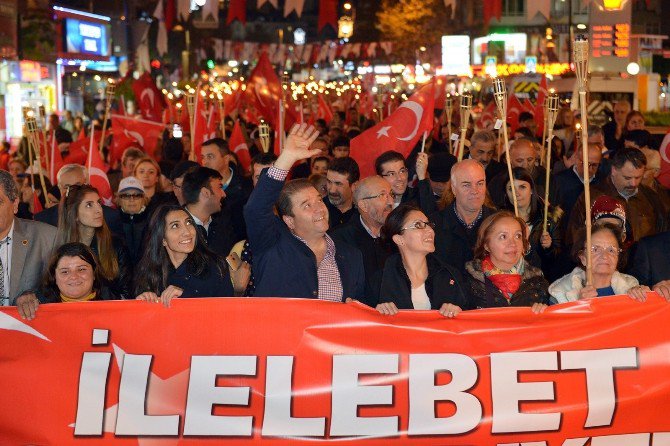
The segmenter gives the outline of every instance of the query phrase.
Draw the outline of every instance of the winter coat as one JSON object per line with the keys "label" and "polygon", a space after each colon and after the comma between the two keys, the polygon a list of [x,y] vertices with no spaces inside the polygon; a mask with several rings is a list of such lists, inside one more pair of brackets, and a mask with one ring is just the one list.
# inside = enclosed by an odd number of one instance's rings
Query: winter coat
{"label": "winter coat", "polygon": [[[549,288],[552,303],[564,303],[579,300],[579,295],[580,291],[585,285],[585,270],[580,267],[576,267],[570,274],[566,275],[552,283]],[[611,280],[611,285],[616,295],[628,293],[629,289],[640,284],[635,277],[615,271]]]}

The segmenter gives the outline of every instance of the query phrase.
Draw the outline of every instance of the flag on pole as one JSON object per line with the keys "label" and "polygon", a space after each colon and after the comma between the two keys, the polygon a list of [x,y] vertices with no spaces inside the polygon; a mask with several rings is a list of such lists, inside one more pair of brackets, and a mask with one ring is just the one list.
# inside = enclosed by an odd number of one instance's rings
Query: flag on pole
{"label": "flag on pole", "polygon": [[112,200],[113,196],[109,180],[106,173],[106,167],[94,142],[94,135],[95,131],[92,125],[91,130],[89,150],[87,162],[87,166],[89,178],[89,184],[96,188],[104,204],[107,206],[113,207],[114,205]]}
{"label": "flag on pole", "polygon": [[240,126],[239,120],[236,120],[229,142],[229,147],[236,155],[239,161],[241,167],[244,172],[248,172],[250,168],[251,160],[249,149]]}

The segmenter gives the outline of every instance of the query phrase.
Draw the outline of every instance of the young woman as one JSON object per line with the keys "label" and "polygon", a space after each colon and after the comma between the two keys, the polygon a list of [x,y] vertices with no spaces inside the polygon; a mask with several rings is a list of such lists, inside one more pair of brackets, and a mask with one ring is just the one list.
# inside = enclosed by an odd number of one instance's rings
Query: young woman
{"label": "young woman", "polygon": [[122,299],[131,298],[130,289],[130,284],[132,280],[132,270],[130,256],[123,240],[112,235],[104,219],[102,205],[97,189],[89,185],[71,185],[65,197],[61,199],[59,212],[58,233],[58,245],[73,242],[80,242],[90,247],[97,258],[103,284],[108,287],[113,297]]}
{"label": "young woman", "polygon": [[[137,271],[135,285],[135,293],[137,299],[163,303],[167,306],[174,297],[222,297],[233,296],[235,293],[228,269],[223,260],[200,243],[195,224],[191,216],[179,205],[162,205],[154,212],[149,224],[151,231],[148,235],[143,256]],[[240,296],[244,291],[245,285],[237,292]]]}
{"label": "young woman", "polygon": [[467,309],[467,300],[462,289],[462,279],[459,271],[441,263],[433,253],[435,249],[433,224],[418,207],[402,204],[390,213],[382,230],[384,237],[396,247],[398,252],[390,256],[385,264],[381,280],[379,303],[376,308],[380,313],[392,315],[397,313],[399,309],[438,310],[443,316],[452,317],[456,315],[463,309]]}
{"label": "young woman", "polygon": [[532,266],[524,258],[524,254],[529,248],[526,223],[509,211],[501,211],[486,218],[480,226],[474,253],[474,260],[466,263],[470,295],[473,299],[471,306],[477,308],[516,306],[530,306],[535,313],[543,312],[548,303],[547,282],[544,278],[540,269]]}
{"label": "young woman", "polygon": [[91,249],[83,243],[67,243],[59,247],[52,257],[44,277],[40,291],[40,301],[44,303],[69,302],[78,302],[111,299],[108,291],[102,284],[99,265]]}
{"label": "young woman", "polygon": [[[530,246],[525,256],[526,260],[532,265],[543,270],[546,274],[557,259],[560,252],[562,211],[559,207],[549,206],[546,232],[542,231],[544,212],[544,197],[538,196],[532,176],[524,168],[513,168],[513,175],[519,215],[524,221],[527,227]],[[514,211],[511,183],[507,181],[504,208],[510,211]]]}
{"label": "young woman", "polygon": [[170,204],[177,203],[173,193],[163,191],[161,183],[161,170],[157,162],[153,158],[145,157],[138,161],[133,172],[133,176],[140,180],[144,188],[144,193],[148,200],[147,211],[149,216],[156,208],[162,204]]}
{"label": "young woman", "polygon": [[[650,289],[645,286],[640,286],[637,278],[617,271],[625,262],[625,254],[622,248],[622,237],[620,228],[610,223],[601,223],[593,226],[591,233],[591,247],[586,247],[586,229],[581,229],[573,248],[573,255],[580,264],[572,272],[551,284],[549,291],[552,303],[563,303],[583,299],[623,294],[627,293],[636,298],[642,297]],[[585,268],[586,260],[585,249],[590,249],[592,253],[592,285],[586,286],[586,275]]]}

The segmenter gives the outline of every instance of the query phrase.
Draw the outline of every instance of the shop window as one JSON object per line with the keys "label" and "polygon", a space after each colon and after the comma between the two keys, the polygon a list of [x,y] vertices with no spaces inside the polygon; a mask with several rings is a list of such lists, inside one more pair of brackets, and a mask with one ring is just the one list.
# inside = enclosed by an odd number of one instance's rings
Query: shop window
{"label": "shop window", "polygon": [[[525,0],[503,0],[502,5],[502,15],[511,17],[522,16],[525,14]],[[534,1],[530,0],[528,1]]]}

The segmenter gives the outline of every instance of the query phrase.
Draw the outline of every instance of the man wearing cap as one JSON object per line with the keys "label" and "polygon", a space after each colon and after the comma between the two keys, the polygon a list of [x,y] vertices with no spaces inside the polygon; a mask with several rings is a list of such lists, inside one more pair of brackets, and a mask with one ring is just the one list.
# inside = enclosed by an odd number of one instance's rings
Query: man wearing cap
{"label": "man wearing cap", "polygon": [[[426,178],[425,171],[428,175],[427,177],[431,190],[431,203],[437,205],[447,189],[448,191],[451,172],[452,167],[456,164],[457,158],[449,153],[443,152],[438,152],[429,157],[427,164],[427,169],[422,167],[423,162],[419,163],[422,158],[420,153],[417,159],[417,176],[420,182]],[[427,203],[424,207],[424,197],[420,192],[420,201],[424,210],[429,209]],[[437,210],[436,206],[430,210],[431,212]],[[417,185],[420,189],[421,184]]]}
{"label": "man wearing cap", "polygon": [[137,264],[143,255],[142,245],[148,221],[148,214],[146,211],[147,200],[142,182],[132,175],[124,178],[120,181],[119,188],[116,197],[116,203],[119,208],[124,234],[124,239],[128,248],[133,264]]}

